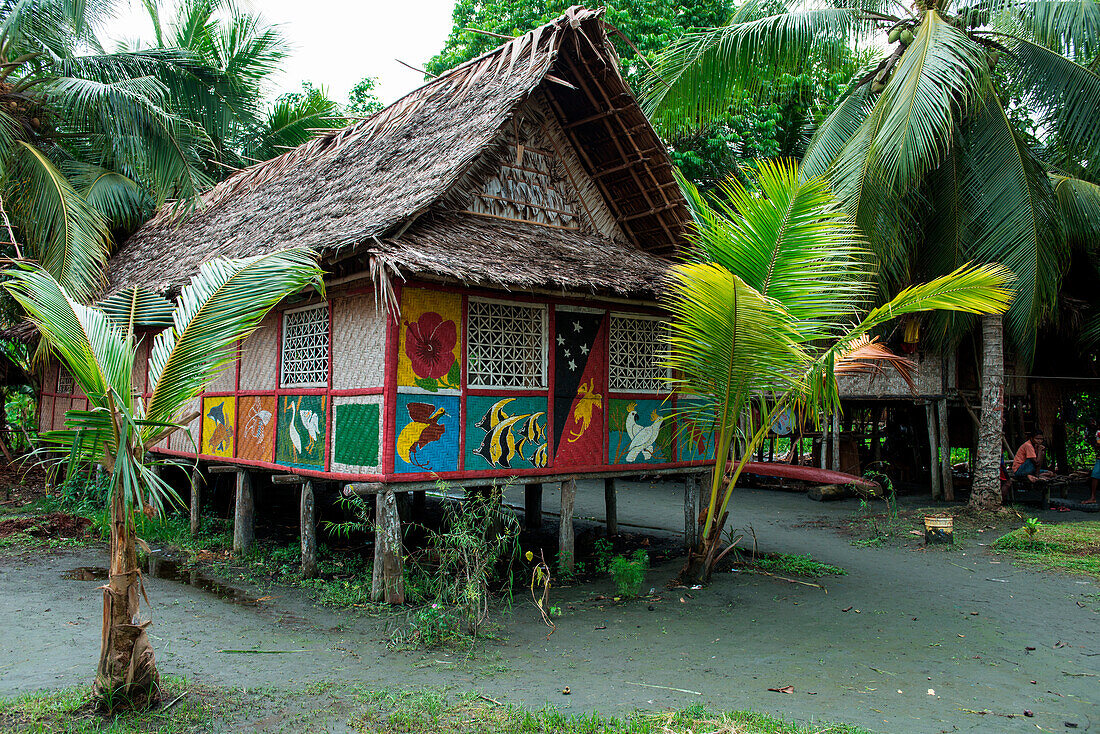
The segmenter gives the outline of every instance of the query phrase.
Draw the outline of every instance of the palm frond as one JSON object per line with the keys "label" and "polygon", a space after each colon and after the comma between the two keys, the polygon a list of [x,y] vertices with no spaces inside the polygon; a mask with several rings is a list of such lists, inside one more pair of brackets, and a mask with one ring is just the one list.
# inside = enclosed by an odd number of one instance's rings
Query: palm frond
{"label": "palm frond", "polygon": [[762,17],[756,3],[748,3],[737,11],[728,26],[685,34],[657,57],[652,74],[645,78],[642,89],[643,107],[654,122],[669,134],[699,129],[720,118],[739,95],[751,100],[762,79],[779,70],[798,69],[810,59],[837,56],[848,48],[847,43],[868,26],[859,10],[825,5],[809,6],[801,4],[783,13]]}
{"label": "palm frond", "polygon": [[[152,386],[146,417],[153,422],[169,423],[175,420],[179,411],[197,396],[212,376],[232,360],[234,345],[254,330],[268,310],[285,297],[312,283],[322,289],[321,272],[311,250],[291,249],[241,260],[206,262],[183,290],[173,315],[174,325],[158,334],[154,340],[149,361],[149,381]],[[153,432],[143,435],[142,442],[148,445],[155,442],[160,434]]]}
{"label": "palm frond", "polygon": [[928,10],[912,44],[905,50],[882,94],[882,121],[870,147],[870,156],[886,182],[898,192],[903,192],[918,184],[927,173],[939,165],[947,151],[962,110],[978,97],[989,72],[984,48],[932,10]]}
{"label": "palm frond", "polygon": [[327,97],[323,89],[312,89],[304,95],[285,95],[276,100],[264,124],[258,127],[245,150],[245,155],[250,159],[265,160],[281,154],[286,149],[298,146],[314,137],[317,129],[335,129],[343,125],[339,106]]}
{"label": "palm frond", "polygon": [[829,115],[814,134],[799,166],[803,180],[825,175],[844,149],[855,137],[871,114],[877,100],[871,93],[869,84],[864,84],[850,91],[840,103]]}
{"label": "palm frond", "polygon": [[1068,253],[1057,218],[1053,191],[1046,173],[1015,133],[996,94],[989,88],[987,99],[972,114],[963,130],[961,192],[969,221],[967,235],[970,253],[975,261],[1002,264],[1013,272],[1016,296],[1004,324],[1024,365],[1030,363],[1039,326],[1053,314],[1061,277],[1068,260]]}
{"label": "palm frond", "polygon": [[1093,0],[984,0],[977,5],[991,12],[993,24],[997,28],[1025,34],[1037,43],[1059,53],[1080,58],[1092,58],[1100,47],[1100,6]]}
{"label": "palm frond", "polygon": [[113,230],[132,231],[139,227],[152,212],[154,204],[153,200],[139,183],[120,172],[97,165],[76,161],[67,161],[61,168],[74,187],[92,207],[97,210]]}
{"label": "palm frond", "polygon": [[1094,249],[1100,238],[1100,186],[1081,179],[1067,176],[1051,174],[1050,178],[1057,204],[1063,228],[1070,241],[1078,246]]}
{"label": "palm frond", "polygon": [[130,399],[134,351],[133,342],[101,312],[76,302],[49,272],[36,266],[5,270],[8,279],[3,285],[25,309],[30,320],[38,330],[49,351],[60,359],[94,406],[103,407],[118,398]]}
{"label": "palm frond", "polygon": [[133,333],[136,328],[161,329],[173,326],[173,304],[163,297],[138,286],[134,286],[116,292],[95,304],[112,322],[126,333]]}
{"label": "palm frond", "polygon": [[81,300],[89,299],[99,286],[110,243],[110,235],[103,217],[76,191],[68,180],[39,149],[24,141],[17,141],[5,172],[11,192],[9,199],[9,215],[19,228],[32,256],[55,278],[68,293]]}

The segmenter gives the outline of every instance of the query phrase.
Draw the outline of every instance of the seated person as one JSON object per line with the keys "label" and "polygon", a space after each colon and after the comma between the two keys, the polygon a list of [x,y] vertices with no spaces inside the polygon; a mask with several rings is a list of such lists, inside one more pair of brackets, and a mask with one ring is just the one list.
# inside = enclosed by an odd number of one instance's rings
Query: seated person
{"label": "seated person", "polygon": [[1036,431],[1019,447],[1015,454],[1010,474],[1013,479],[1027,479],[1033,482],[1053,476],[1053,472],[1041,470],[1045,457],[1044,437],[1041,431]]}

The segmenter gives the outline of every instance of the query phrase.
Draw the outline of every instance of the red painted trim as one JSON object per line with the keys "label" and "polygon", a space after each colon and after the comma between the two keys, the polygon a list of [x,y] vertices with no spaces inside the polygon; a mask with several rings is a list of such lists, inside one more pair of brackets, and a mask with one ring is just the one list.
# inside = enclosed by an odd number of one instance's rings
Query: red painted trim
{"label": "red painted trim", "polygon": [[602,324],[604,357],[605,361],[604,374],[604,386],[609,389],[605,392],[606,398],[603,407],[603,433],[602,438],[603,444],[602,457],[605,461],[610,455],[610,402],[611,398],[610,387],[610,369],[612,357],[610,347],[611,315],[610,310],[603,317],[606,323]]}
{"label": "red painted trim", "polygon": [[328,355],[327,396],[323,399],[326,406],[325,448],[324,455],[324,466],[326,471],[331,470],[331,462],[333,431],[333,419],[334,407],[331,393],[333,382],[333,368],[335,355],[334,328],[334,299],[329,299],[326,307],[328,318],[328,332],[329,342]]}
{"label": "red painted trim", "polygon": [[277,310],[276,313],[276,347],[275,382],[274,389],[278,390],[281,386],[281,365],[282,347],[284,343],[283,324],[283,315],[282,310]]}
{"label": "red painted trim", "polygon": [[233,454],[235,458],[238,455],[239,445],[238,437],[240,432],[240,384],[241,368],[243,349],[243,339],[237,339],[237,354],[235,364],[236,375],[235,376],[235,389],[234,412],[235,416],[233,444]]}
{"label": "red painted trim", "polygon": [[547,459],[547,468],[553,467],[555,463],[556,446],[552,445],[554,430],[556,394],[556,324],[557,304],[547,307],[547,348],[548,352],[547,363],[547,383],[548,387],[546,439]]}
{"label": "red painted trim", "polygon": [[461,319],[461,328],[460,337],[462,344],[459,355],[461,376],[460,382],[459,439],[457,465],[458,471],[465,471],[466,441],[467,398],[471,391],[468,387],[468,353],[469,349],[468,326],[468,296],[464,293],[461,297],[460,315]]}
{"label": "red painted trim", "polygon": [[329,390],[329,394],[333,396],[355,396],[378,395],[383,395],[385,391],[385,387],[374,387],[370,388],[338,389]]}
{"label": "red painted trim", "polygon": [[[386,341],[385,350],[383,404],[384,416],[381,434],[382,462],[382,471],[393,472],[395,463],[396,418],[398,354],[400,346],[399,333],[399,314],[391,311],[386,317]],[[394,296],[400,305],[403,284],[398,282],[394,284]]]}
{"label": "red painted trim", "polygon": [[672,396],[672,393],[657,393],[635,392],[612,392],[608,392],[609,399],[649,400],[654,400],[663,401]]}
{"label": "red painted trim", "polygon": [[[426,472],[403,474],[369,474],[339,473],[293,467],[271,462],[229,458],[200,454],[199,459],[212,462],[269,469],[282,473],[345,481],[374,481],[392,483],[454,478],[463,479],[514,477],[519,478],[545,476],[559,473],[549,467],[540,469],[519,471],[505,469],[499,470],[481,470],[466,472],[461,471],[437,473]],[[576,467],[576,473],[616,471],[643,474],[648,470],[674,468],[687,468],[713,465],[713,461],[699,461],[662,464],[626,464]],[[167,449],[153,448],[153,452],[165,455],[195,458],[195,453]],[[750,464],[746,468],[747,473],[768,473],[764,468],[774,466],[767,464],[762,465]],[[764,467],[755,472],[749,472],[750,467]]]}

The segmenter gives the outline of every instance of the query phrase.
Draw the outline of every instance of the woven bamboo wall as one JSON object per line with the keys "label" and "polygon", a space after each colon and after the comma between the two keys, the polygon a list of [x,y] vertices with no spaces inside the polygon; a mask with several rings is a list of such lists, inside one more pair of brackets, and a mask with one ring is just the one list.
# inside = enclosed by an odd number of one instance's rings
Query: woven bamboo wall
{"label": "woven bamboo wall", "polygon": [[207,392],[233,392],[236,388],[236,362],[232,362],[215,376],[206,389]]}
{"label": "woven bamboo wall", "polygon": [[258,328],[242,345],[240,384],[241,390],[273,390],[276,386],[277,332],[277,319],[274,313],[265,317]]}
{"label": "woven bamboo wall", "polygon": [[52,427],[52,422],[54,403],[54,397],[45,396],[41,398],[38,429],[40,431],[50,430]]}
{"label": "woven bamboo wall", "polygon": [[[72,400],[68,398],[62,398],[60,397],[55,399],[54,403],[53,428],[56,430],[64,427],[66,413],[72,406]],[[83,407],[83,402],[80,406]]]}
{"label": "woven bamboo wall", "polygon": [[[181,416],[194,412],[199,414],[188,423],[186,431],[179,431],[170,436],[168,448],[179,451],[193,452],[201,447],[201,436],[202,418],[201,414],[202,404],[202,398],[197,398],[190,406],[182,411]],[[191,435],[190,441],[186,433]],[[160,443],[158,446],[164,447]]]}
{"label": "woven bamboo wall", "polygon": [[916,358],[917,368],[914,378],[914,387],[910,388],[894,369],[888,368],[880,372],[871,374],[855,374],[838,376],[839,393],[842,398],[911,398],[915,396],[939,396],[945,394],[944,369],[942,356],[938,354],[921,354]]}
{"label": "woven bamboo wall", "polygon": [[136,346],[136,356],[131,377],[133,391],[144,393],[146,390],[146,380],[148,353],[148,347],[153,338],[151,335],[143,337],[139,340]]}
{"label": "woven bamboo wall", "polygon": [[332,385],[333,389],[345,389],[381,387],[384,383],[385,335],[386,330],[384,316],[378,308],[373,294],[359,295],[332,299],[333,340],[332,357],[333,362]]}

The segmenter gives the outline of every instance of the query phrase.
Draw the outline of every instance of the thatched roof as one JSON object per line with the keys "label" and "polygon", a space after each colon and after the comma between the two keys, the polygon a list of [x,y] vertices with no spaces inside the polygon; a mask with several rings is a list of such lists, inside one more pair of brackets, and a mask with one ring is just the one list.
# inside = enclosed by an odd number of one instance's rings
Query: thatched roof
{"label": "thatched roof", "polygon": [[[390,271],[433,272],[467,280],[504,286],[580,288],[625,293],[651,290],[667,257],[679,247],[689,214],[675,182],[666,149],[642,113],[618,71],[617,60],[599,12],[573,7],[562,17],[434,79],[368,119],[316,138],[281,156],[236,173],[204,195],[201,208],[180,219],[167,209],[157,214],[122,245],[109,264],[108,291],[139,284],[167,294],[177,291],[205,260],[217,257],[244,257],[290,246],[309,246],[320,252],[336,275],[362,270],[383,258]],[[552,111],[558,125],[581,154],[584,167],[627,242],[615,243],[600,235],[462,215],[448,195],[461,182],[479,174],[502,129],[536,92]]]}

